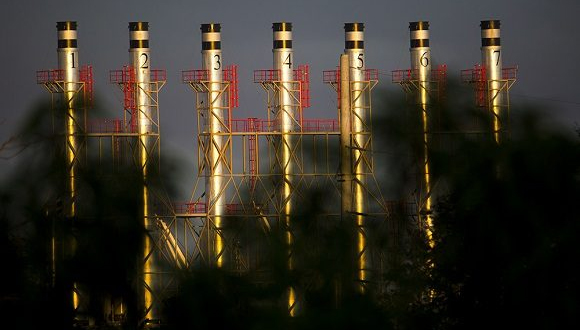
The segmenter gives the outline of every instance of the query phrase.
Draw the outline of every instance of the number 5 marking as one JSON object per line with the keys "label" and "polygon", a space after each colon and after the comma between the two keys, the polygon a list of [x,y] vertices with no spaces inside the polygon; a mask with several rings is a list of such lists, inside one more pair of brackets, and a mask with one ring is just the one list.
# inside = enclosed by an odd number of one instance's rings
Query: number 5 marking
{"label": "number 5 marking", "polygon": [[360,53],[359,52],[357,59],[359,61],[359,65],[355,68],[358,69],[362,69],[364,65],[364,54]]}

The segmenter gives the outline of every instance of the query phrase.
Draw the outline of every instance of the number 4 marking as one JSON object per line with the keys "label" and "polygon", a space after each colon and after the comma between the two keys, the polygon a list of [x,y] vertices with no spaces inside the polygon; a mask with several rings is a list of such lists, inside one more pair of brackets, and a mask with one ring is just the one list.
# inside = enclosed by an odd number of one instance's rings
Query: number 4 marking
{"label": "number 4 marking", "polygon": [[283,61],[283,65],[288,65],[288,66],[290,69],[292,65],[291,58],[291,54],[288,54],[288,55],[284,62]]}

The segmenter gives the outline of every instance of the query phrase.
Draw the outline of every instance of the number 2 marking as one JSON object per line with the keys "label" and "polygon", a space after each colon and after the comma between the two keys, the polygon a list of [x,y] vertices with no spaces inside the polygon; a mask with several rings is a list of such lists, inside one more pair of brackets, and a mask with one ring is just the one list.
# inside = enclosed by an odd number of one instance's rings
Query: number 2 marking
{"label": "number 2 marking", "polygon": [[145,53],[141,53],[141,57],[144,57],[144,60],[141,66],[140,67],[140,68],[145,69],[149,68],[148,61],[148,55]]}

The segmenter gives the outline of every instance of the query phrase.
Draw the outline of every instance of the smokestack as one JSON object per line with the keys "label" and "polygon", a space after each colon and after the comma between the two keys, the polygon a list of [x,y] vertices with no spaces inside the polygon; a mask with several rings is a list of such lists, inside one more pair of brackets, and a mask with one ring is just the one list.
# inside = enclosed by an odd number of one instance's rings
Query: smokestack
{"label": "smokestack", "polygon": [[429,150],[431,141],[430,131],[432,126],[431,119],[430,98],[429,94],[431,91],[431,58],[429,42],[429,22],[423,21],[418,21],[409,23],[410,35],[410,47],[412,79],[418,82],[416,101],[421,113],[423,145],[419,153],[420,167],[422,176],[419,180],[419,194],[418,198],[419,206],[419,214],[420,222],[425,231],[427,240],[431,248],[434,248],[432,214],[432,201]]}
{"label": "smokestack", "polygon": [[[281,183],[279,187],[279,202],[280,222],[286,230],[286,242],[288,249],[288,269],[293,270],[293,239],[291,217],[295,200],[294,193],[296,186],[294,161],[292,156],[295,151],[296,139],[290,133],[298,130],[297,116],[299,113],[291,91],[295,89],[292,85],[294,80],[292,40],[292,23],[284,22],[280,22],[272,24],[273,34],[273,66],[279,73],[277,90],[279,94],[278,103],[275,107],[275,125],[282,135],[275,137],[276,152],[281,174]],[[290,316],[295,316],[299,308],[294,287],[289,287],[287,295],[287,305]]]}
{"label": "smokestack", "polygon": [[144,182],[142,193],[142,199],[143,207],[142,212],[144,227],[147,231],[144,237],[144,243],[142,257],[143,263],[143,278],[144,284],[141,299],[142,304],[141,309],[145,314],[145,322],[158,319],[158,311],[154,304],[154,297],[153,293],[159,285],[155,280],[154,275],[156,271],[154,254],[152,252],[154,245],[152,238],[149,234],[155,227],[151,205],[151,194],[148,186],[150,173],[155,170],[154,163],[150,163],[151,159],[155,160],[154,150],[158,150],[155,146],[158,139],[158,128],[153,119],[157,117],[157,108],[151,107],[149,92],[150,88],[150,72],[151,62],[149,46],[149,22],[130,22],[128,26],[130,39],[129,47],[130,63],[135,74],[135,81],[130,83],[135,83],[135,94],[136,110],[131,113],[132,118],[131,122],[136,126],[136,133],[138,133],[137,154],[137,165],[141,168]]}
{"label": "smokestack", "polygon": [[488,93],[487,97],[488,101],[489,109],[492,115],[492,126],[495,142],[501,143],[502,120],[501,119],[504,114],[501,113],[502,101],[501,89],[502,83],[499,81],[502,80],[502,59],[500,33],[500,20],[488,20],[486,21],[481,21],[480,27],[481,27],[482,44],[481,48],[482,54],[482,63],[485,70],[488,83]]}
{"label": "smokestack", "polygon": [[[61,22],[57,22],[58,48],[57,52],[58,56],[58,68],[62,73],[64,82],[63,99],[63,103],[65,106],[65,135],[66,139],[65,148],[67,172],[65,215],[72,219],[77,216],[77,204],[78,186],[77,177],[83,153],[83,135],[85,131],[85,119],[82,111],[78,109],[77,94],[80,82],[79,71],[79,60],[77,44],[77,23],[73,21],[65,21]],[[75,282],[72,297],[72,304],[74,309],[77,310],[79,306],[79,298]]]}
{"label": "smokestack", "polygon": [[364,23],[345,23],[344,27],[345,33],[345,52],[348,56],[350,69],[349,75],[350,81],[350,88],[346,91],[340,91],[350,93],[350,107],[349,112],[351,128],[351,165],[353,173],[352,182],[352,212],[356,220],[357,232],[356,238],[357,254],[357,279],[360,292],[364,293],[369,279],[370,261],[367,239],[367,226],[365,216],[367,202],[365,193],[366,177],[365,162],[366,156],[365,151],[369,146],[370,132],[367,127],[369,110],[365,96],[365,87],[369,87],[365,77],[364,28]]}
{"label": "smokestack", "polygon": [[223,155],[224,137],[219,134],[228,132],[228,128],[223,125],[227,122],[224,113],[222,86],[223,78],[223,63],[221,47],[221,25],[216,23],[201,24],[202,40],[202,69],[207,71],[208,90],[205,109],[199,109],[205,113],[203,127],[206,141],[208,160],[205,170],[207,176],[206,185],[207,221],[215,226],[213,238],[213,259],[217,267],[221,268],[225,265],[226,259],[225,240],[223,235],[224,217],[226,210],[226,195],[224,191],[227,181],[226,174],[227,164],[224,164],[224,159],[228,159],[230,155]]}

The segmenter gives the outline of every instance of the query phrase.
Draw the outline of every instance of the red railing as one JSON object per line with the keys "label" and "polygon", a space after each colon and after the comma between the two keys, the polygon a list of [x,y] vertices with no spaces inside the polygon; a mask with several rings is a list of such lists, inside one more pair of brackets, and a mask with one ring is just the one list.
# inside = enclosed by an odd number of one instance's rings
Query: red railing
{"label": "red railing", "polygon": [[[176,214],[207,214],[207,206],[206,202],[174,202],[174,209]],[[237,214],[252,211],[254,207],[250,204],[231,203],[226,205],[226,214]],[[262,210],[262,204],[255,205]]]}
{"label": "red railing", "polygon": [[[240,133],[249,132],[272,132],[279,131],[279,123],[274,120],[270,120],[255,118],[246,118],[242,119],[231,119],[231,131]],[[302,132],[335,132],[339,130],[337,119],[304,119],[302,123]]]}
{"label": "red railing", "polygon": [[211,80],[209,79],[210,73],[209,75],[209,70],[203,69],[196,69],[192,70],[182,71],[182,82],[184,83],[197,82],[207,81]]}
{"label": "red railing", "polygon": [[203,214],[207,212],[207,206],[205,202],[176,202],[175,204],[174,202],[174,207],[175,213],[180,214],[193,214],[191,213]]}
{"label": "red railing", "polygon": [[223,80],[229,82],[229,104],[231,108],[235,108],[239,107],[239,87],[238,82],[237,65],[228,65],[223,71]]}
{"label": "red railing", "polygon": [[335,132],[339,130],[338,121],[337,119],[304,119],[302,129],[305,132]]}
{"label": "red railing", "polygon": [[92,107],[93,103],[93,75],[92,66],[86,65],[81,67],[79,71],[80,80],[84,83],[84,87],[83,94],[86,107]]}
{"label": "red railing", "polygon": [[[232,204],[226,204],[226,213],[229,214],[238,214],[246,212],[247,213],[252,213],[254,209],[254,205],[252,204],[230,203]],[[255,204],[256,208],[261,209],[263,212],[263,204]]]}
{"label": "red railing", "polygon": [[115,119],[105,118],[103,119],[92,119],[87,121],[87,131],[90,133],[119,133],[123,132],[123,119]]}
{"label": "red railing", "polygon": [[303,64],[304,65],[299,65],[298,69],[294,71],[294,80],[300,82],[300,94],[301,104],[304,109],[310,107],[310,91],[309,86],[310,82],[309,75],[309,65]]}
{"label": "red railing", "polygon": [[[250,173],[249,181],[249,185],[250,191],[255,191],[257,168],[257,154],[256,137],[253,133],[248,136],[248,155],[249,175]],[[256,131],[256,123],[258,120],[258,118],[247,118],[247,126],[246,130],[249,132],[253,132]]]}
{"label": "red railing", "polygon": [[461,70],[461,78],[462,82],[466,83],[470,83],[483,82],[487,81],[485,66],[484,68],[481,64],[476,64],[473,69]]}
{"label": "red railing", "polygon": [[[419,69],[404,69],[402,70],[393,70],[391,73],[393,83],[400,83],[419,79]],[[435,81],[442,82],[446,81],[447,73],[447,66],[444,64],[436,66],[436,68],[431,70],[431,80]]]}
{"label": "red railing", "polygon": [[323,71],[323,81],[324,83],[333,84],[339,84],[340,82],[340,72],[339,68],[334,70],[327,70]]}
{"label": "red railing", "polygon": [[408,69],[404,69],[402,70],[393,70],[392,73],[392,82],[395,83],[399,83],[407,81],[414,80],[417,75],[417,70]]}
{"label": "red railing", "polygon": [[267,82],[280,81],[280,70],[272,69],[267,69],[263,70],[254,70],[254,83],[260,83]]}
{"label": "red railing", "polygon": [[516,66],[514,67],[507,67],[502,69],[502,79],[510,80],[514,80],[517,79],[518,67]]}
{"label": "red railing", "polygon": [[150,71],[150,81],[153,82],[164,82],[167,80],[166,77],[166,70],[164,69],[153,69],[151,70]]}
{"label": "red railing", "polygon": [[477,106],[482,107],[486,106],[487,102],[486,103],[487,81],[487,76],[485,67],[479,64],[476,64],[473,69],[461,70],[461,80],[465,83],[469,83],[474,85],[475,95],[475,101]]}
{"label": "red railing", "polygon": [[[129,65],[125,65],[122,70],[111,70],[109,73],[109,77],[110,83],[124,84],[127,83],[136,83],[136,71],[134,67]],[[166,81],[166,70],[162,69],[151,69],[150,72],[150,82],[159,82]]]}
{"label": "red railing", "polygon": [[64,70],[60,69],[53,69],[49,70],[44,70],[38,71],[36,72],[37,84],[43,84],[58,81],[64,81]]}

